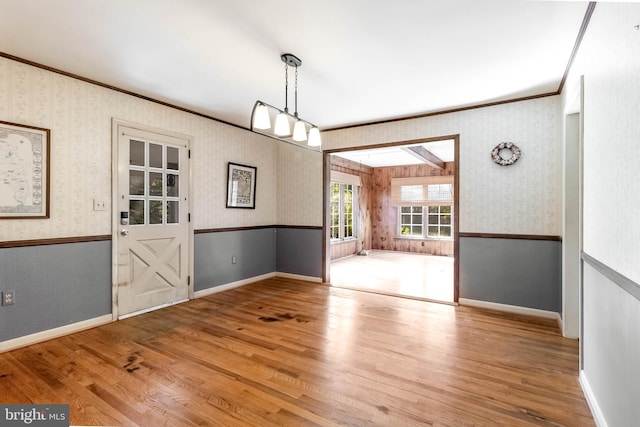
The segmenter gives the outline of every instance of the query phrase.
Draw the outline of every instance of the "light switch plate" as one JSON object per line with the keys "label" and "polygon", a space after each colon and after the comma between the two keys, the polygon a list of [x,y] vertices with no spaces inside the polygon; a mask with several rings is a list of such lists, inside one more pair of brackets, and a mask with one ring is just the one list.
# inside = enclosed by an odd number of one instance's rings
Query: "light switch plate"
{"label": "light switch plate", "polygon": [[105,211],[106,209],[106,203],[104,200],[94,199],[93,200],[93,210],[96,211]]}

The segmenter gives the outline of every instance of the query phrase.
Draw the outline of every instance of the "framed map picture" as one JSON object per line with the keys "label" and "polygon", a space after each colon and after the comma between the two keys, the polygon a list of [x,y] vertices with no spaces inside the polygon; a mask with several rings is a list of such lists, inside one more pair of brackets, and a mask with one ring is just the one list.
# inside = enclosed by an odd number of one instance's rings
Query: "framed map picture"
{"label": "framed map picture", "polygon": [[49,195],[50,159],[49,155],[50,143],[50,130],[7,122],[0,121],[0,219],[22,219],[49,218]]}
{"label": "framed map picture", "polygon": [[249,166],[232,163],[228,163],[228,169],[227,208],[244,208],[255,209],[256,175],[257,171],[256,167]]}

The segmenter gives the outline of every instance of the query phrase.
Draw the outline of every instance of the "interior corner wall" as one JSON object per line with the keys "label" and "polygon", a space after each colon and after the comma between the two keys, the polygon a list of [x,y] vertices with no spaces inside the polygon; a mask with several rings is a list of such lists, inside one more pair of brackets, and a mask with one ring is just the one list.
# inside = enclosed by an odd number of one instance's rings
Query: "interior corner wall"
{"label": "interior corner wall", "polygon": [[331,164],[331,173],[336,172],[359,177],[361,185],[357,188],[357,206],[356,233],[357,239],[348,239],[343,241],[331,242],[330,247],[330,260],[334,261],[338,259],[354,255],[363,250],[372,250],[372,206],[373,184],[373,167],[366,170],[361,170],[359,163],[343,159],[338,163],[334,163],[334,156],[329,156]]}
{"label": "interior corner wall", "polygon": [[[598,1],[565,87],[573,88],[581,77],[584,83],[583,108],[584,125],[583,206],[583,269],[581,327],[581,376],[599,425],[618,426],[636,425],[640,415],[640,371],[638,367],[640,356],[640,266],[638,259],[640,255],[640,192],[636,189],[640,176],[640,121],[640,55],[640,34],[637,29],[640,17],[640,3],[599,3]],[[565,105],[570,102],[568,90],[563,96]]]}
{"label": "interior corner wall", "polygon": [[[323,149],[357,148],[362,146],[409,141],[442,136],[459,135],[459,191],[460,195],[459,216],[459,232],[472,234],[561,236],[562,136],[561,101],[558,95],[444,114],[336,130],[323,133]],[[558,311],[561,292],[560,257],[559,242],[532,244],[528,238],[510,239],[506,244],[501,239],[468,237],[460,240],[461,252],[459,257],[460,279],[460,298],[531,307],[531,303],[525,304],[522,297],[533,295],[536,307]],[[514,142],[522,151],[522,155],[516,164],[506,167],[495,164],[489,155],[496,145],[506,141]],[[501,265],[519,265],[526,264],[526,280],[517,280],[513,274],[500,274]],[[538,272],[545,271],[553,269],[543,287],[538,285]],[[490,255],[496,270],[476,268]],[[505,288],[512,297],[505,299]],[[544,257],[539,254],[540,249],[544,251]]]}
{"label": "interior corner wall", "polygon": [[276,245],[276,272],[316,278],[322,278],[322,237],[323,203],[322,191],[323,183],[323,153],[316,151],[302,148],[279,142],[277,148],[277,214]]}
{"label": "interior corner wall", "polygon": [[277,220],[276,224],[294,226],[307,226],[322,227],[323,213],[323,200],[322,196],[323,178],[323,156],[321,152],[298,147],[282,142],[277,142],[277,187],[277,206]]}
{"label": "interior corner wall", "polygon": [[276,245],[277,249],[276,270],[279,273],[284,273],[316,279],[322,279],[322,228],[309,228],[279,227],[276,231]]}

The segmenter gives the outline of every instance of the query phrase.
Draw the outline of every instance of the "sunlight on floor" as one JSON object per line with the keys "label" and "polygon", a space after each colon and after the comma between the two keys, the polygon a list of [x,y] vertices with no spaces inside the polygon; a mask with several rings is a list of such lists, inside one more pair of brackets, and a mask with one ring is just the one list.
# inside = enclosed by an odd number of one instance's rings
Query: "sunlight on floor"
{"label": "sunlight on floor", "polygon": [[354,256],[331,262],[330,276],[332,285],[383,293],[449,302],[453,302],[453,257],[446,257],[402,252],[382,251],[371,251],[368,256]]}

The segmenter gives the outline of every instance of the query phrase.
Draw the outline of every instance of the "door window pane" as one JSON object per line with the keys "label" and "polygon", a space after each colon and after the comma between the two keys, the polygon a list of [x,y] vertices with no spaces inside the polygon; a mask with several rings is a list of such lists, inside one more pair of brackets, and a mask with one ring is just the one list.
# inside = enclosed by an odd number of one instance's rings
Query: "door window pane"
{"label": "door window pane", "polygon": [[149,167],[158,168],[163,168],[163,163],[162,159],[163,157],[163,146],[161,145],[150,143],[149,146]]}
{"label": "door window pane", "polygon": [[180,220],[179,215],[179,201],[167,201],[167,223],[179,223]]}
{"label": "door window pane", "polygon": [[130,152],[129,156],[130,160],[130,165],[144,166],[145,162],[145,143],[142,141],[130,140]]}
{"label": "door window pane", "polygon": [[129,195],[144,195],[145,179],[145,175],[144,171],[130,170],[129,173]]}
{"label": "door window pane", "polygon": [[145,203],[144,200],[129,200],[129,221],[130,225],[139,225],[144,224],[144,215],[145,217],[144,207]]}
{"label": "door window pane", "polygon": [[162,197],[163,195],[163,174],[155,172],[149,172],[149,196],[153,196]]}
{"label": "door window pane", "polygon": [[166,168],[169,169],[174,170],[178,170],[179,168],[179,149],[174,147],[167,147],[167,164]]}
{"label": "door window pane", "polygon": [[179,175],[171,174],[167,174],[167,197],[179,197]]}
{"label": "door window pane", "polygon": [[163,224],[163,202],[160,200],[149,200],[149,224]]}

